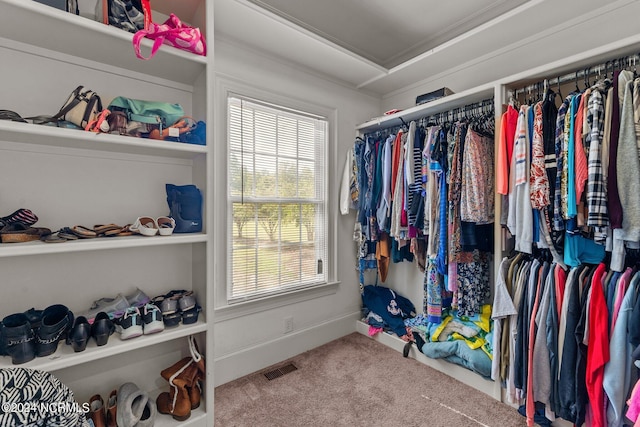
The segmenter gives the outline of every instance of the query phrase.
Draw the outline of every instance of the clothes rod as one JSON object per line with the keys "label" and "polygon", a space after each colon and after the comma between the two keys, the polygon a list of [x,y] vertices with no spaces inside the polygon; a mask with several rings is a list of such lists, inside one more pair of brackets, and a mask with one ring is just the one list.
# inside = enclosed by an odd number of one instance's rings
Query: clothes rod
{"label": "clothes rod", "polygon": [[542,90],[546,92],[547,88],[569,82],[576,81],[576,83],[580,80],[586,81],[590,75],[600,76],[604,73],[605,77],[609,71],[613,72],[615,70],[633,66],[635,68],[640,61],[640,54],[635,54],[618,58],[584,68],[580,70],[550,79],[546,79],[513,91],[515,97],[524,93],[530,93]]}

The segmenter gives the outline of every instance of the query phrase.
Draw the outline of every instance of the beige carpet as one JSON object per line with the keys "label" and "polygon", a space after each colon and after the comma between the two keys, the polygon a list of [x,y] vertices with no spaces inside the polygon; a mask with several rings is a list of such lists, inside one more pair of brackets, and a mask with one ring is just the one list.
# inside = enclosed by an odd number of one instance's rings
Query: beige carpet
{"label": "beige carpet", "polygon": [[[397,352],[356,332],[266,369],[215,388],[215,422],[217,427],[238,426],[382,426],[475,427],[479,426],[502,427],[526,426],[525,419],[514,409],[411,358],[404,358]],[[299,369],[270,381],[265,378],[264,372],[286,365],[290,361]]]}

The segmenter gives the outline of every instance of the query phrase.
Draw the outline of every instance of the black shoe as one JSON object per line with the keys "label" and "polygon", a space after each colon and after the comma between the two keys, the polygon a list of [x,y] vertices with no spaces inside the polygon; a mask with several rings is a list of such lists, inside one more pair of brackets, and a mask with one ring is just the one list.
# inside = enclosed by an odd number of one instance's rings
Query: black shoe
{"label": "black shoe", "polygon": [[24,312],[24,313],[27,317],[30,323],[32,330],[36,331],[40,327],[42,318],[43,310],[37,310],[34,308],[32,308]]}
{"label": "black shoe", "polygon": [[85,316],[80,316],[75,319],[73,327],[68,335],[66,343],[72,345],[74,352],[80,352],[85,350],[91,335],[91,326],[87,320]]}
{"label": "black shoe", "polygon": [[16,365],[28,362],[34,359],[36,355],[35,347],[34,336],[31,326],[27,317],[24,313],[17,313],[5,317],[2,322],[3,327],[2,338],[4,348],[6,352],[12,359],[12,364]]}
{"label": "black shoe", "polygon": [[413,343],[412,341],[408,341],[405,345],[403,349],[403,357],[407,358],[410,350],[411,346]]}
{"label": "black shoe", "polygon": [[91,334],[95,339],[98,346],[102,346],[107,344],[110,335],[114,333],[115,329],[115,325],[114,323],[105,312],[99,312],[96,316],[92,325],[91,330]]}
{"label": "black shoe", "polygon": [[43,312],[41,325],[36,334],[36,349],[38,357],[43,357],[52,354],[57,350],[58,342],[66,337],[73,324],[73,314],[65,305],[57,304],[46,308]]}
{"label": "black shoe", "polygon": [[419,351],[422,352],[422,351],[423,346],[424,348],[425,342],[422,337],[417,333],[415,333],[413,334],[416,346]]}

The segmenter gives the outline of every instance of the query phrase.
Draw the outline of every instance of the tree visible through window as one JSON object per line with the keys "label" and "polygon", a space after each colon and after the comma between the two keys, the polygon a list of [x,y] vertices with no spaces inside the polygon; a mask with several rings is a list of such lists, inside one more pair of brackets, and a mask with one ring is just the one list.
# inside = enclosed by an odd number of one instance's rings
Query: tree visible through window
{"label": "tree visible through window", "polygon": [[327,256],[326,229],[326,179],[325,156],[327,149],[327,120],[317,116],[242,97],[228,97],[228,166],[229,200],[231,209],[228,227],[230,285],[228,295],[230,301],[258,296],[326,282],[326,270],[323,266]]}

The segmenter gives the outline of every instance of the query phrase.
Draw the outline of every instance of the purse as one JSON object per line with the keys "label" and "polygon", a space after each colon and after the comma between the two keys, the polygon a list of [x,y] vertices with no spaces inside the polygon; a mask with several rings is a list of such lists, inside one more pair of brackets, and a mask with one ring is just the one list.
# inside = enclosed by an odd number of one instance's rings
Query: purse
{"label": "purse", "polygon": [[149,101],[133,99],[121,96],[113,99],[107,108],[112,112],[121,112],[126,115],[127,123],[127,128],[136,127],[134,122],[140,123],[140,133],[146,133],[157,127],[161,131],[165,128],[175,123],[184,116],[184,111],[181,105],[176,103],[172,104],[164,102]]}
{"label": "purse", "polygon": [[[181,22],[179,18],[174,14],[170,14],[169,18],[162,25],[151,22],[148,28],[135,33],[132,41],[135,50],[136,56],[140,59],[148,60],[155,55],[161,44],[165,44],[200,55],[206,56],[206,43],[199,28],[191,27]],[[141,53],[140,49],[141,39],[144,37],[154,40],[150,55],[146,59]]]}
{"label": "purse", "polygon": [[101,99],[98,94],[94,91],[87,89],[83,86],[78,86],[70,95],[58,112],[46,121],[53,122],[62,120],[70,122],[84,129],[90,122],[94,121],[103,108]]}
{"label": "purse", "polygon": [[149,134],[149,139],[154,139],[177,142],[188,143],[198,145],[206,145],[206,124],[202,121],[197,121],[190,117],[184,116],[175,123],[161,131],[154,129]]}
{"label": "purse", "polygon": [[98,0],[96,4],[96,20],[107,25],[111,25],[129,32],[134,33],[139,30],[147,28],[151,20],[151,15],[150,0],[132,0],[128,1],[122,0]]}

